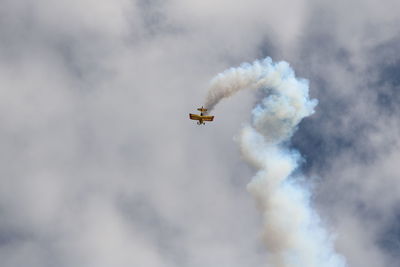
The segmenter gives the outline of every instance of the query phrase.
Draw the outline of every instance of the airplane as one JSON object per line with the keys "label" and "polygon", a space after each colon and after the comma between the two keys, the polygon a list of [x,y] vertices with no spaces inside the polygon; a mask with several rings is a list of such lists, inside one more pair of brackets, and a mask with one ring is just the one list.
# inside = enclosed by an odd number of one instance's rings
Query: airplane
{"label": "airplane", "polygon": [[200,125],[202,124],[205,125],[204,121],[213,121],[214,117],[215,116],[210,116],[204,115],[204,111],[205,112],[208,110],[204,108],[203,109],[203,105],[202,107],[197,109],[198,110],[201,112],[200,115],[194,114],[189,114],[189,118],[192,120],[198,120],[197,124]]}

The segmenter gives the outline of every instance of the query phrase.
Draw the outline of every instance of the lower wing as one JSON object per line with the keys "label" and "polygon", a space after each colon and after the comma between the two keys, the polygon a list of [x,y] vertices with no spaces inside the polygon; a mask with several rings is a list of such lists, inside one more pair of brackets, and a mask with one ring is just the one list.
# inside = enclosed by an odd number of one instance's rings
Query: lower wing
{"label": "lower wing", "polygon": [[201,116],[199,115],[193,114],[189,114],[190,119],[195,120],[200,120],[201,118]]}
{"label": "lower wing", "polygon": [[213,121],[214,116],[201,116],[201,117],[203,120],[204,121]]}

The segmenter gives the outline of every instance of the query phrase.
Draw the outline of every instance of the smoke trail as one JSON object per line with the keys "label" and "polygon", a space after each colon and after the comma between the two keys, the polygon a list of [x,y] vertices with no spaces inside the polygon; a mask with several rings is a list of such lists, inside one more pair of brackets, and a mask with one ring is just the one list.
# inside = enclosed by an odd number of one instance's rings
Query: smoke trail
{"label": "smoke trail", "polygon": [[308,94],[308,84],[307,80],[296,78],[294,72],[286,62],[273,63],[270,57],[250,64],[246,63],[236,68],[231,68],[216,76],[212,81],[206,100],[206,107],[210,110],[222,99],[230,96],[243,89],[255,89],[260,91],[263,97],[252,111],[252,122],[241,130],[240,145],[242,153],[245,159],[258,170],[247,188],[256,200],[258,208],[262,213],[263,219],[263,238],[268,250],[268,259],[270,266],[279,267],[342,267],[346,266],[344,259],[334,251],[333,242],[330,236],[321,226],[319,217],[310,206],[310,196],[308,190],[298,183],[292,173],[298,166],[298,162],[301,157],[297,151],[289,150],[284,144],[291,136],[302,119],[312,114],[317,103],[316,99],[310,100]]}

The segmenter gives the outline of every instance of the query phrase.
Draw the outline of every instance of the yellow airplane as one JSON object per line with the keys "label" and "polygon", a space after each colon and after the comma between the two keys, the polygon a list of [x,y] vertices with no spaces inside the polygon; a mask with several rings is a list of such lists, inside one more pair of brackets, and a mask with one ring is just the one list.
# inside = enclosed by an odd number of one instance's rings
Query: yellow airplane
{"label": "yellow airplane", "polygon": [[197,109],[198,110],[201,112],[200,115],[194,114],[189,114],[189,118],[192,120],[198,120],[197,124],[200,125],[202,124],[205,125],[204,121],[213,121],[214,117],[215,116],[210,116],[204,115],[202,114],[208,110],[204,108],[203,109],[203,105],[202,107]]}

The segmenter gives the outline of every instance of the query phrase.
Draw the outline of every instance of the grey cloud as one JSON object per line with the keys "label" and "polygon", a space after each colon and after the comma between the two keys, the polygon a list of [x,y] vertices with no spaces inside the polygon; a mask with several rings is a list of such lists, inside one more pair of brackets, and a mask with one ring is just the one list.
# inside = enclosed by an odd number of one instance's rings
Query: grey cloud
{"label": "grey cloud", "polygon": [[316,115],[302,123],[293,143],[306,157],[308,175],[321,177],[316,187],[315,203],[327,225],[337,234],[337,246],[353,266],[398,266],[396,229],[398,130],[397,116],[398,58],[397,1],[357,1],[323,4],[312,1],[250,1],[234,4],[230,1],[108,1],[99,3],[88,1],[3,1],[0,19],[0,142],[2,149],[0,153],[0,260],[3,266],[206,266],[262,266],[266,255],[258,238],[261,220],[244,187],[253,173],[241,160],[232,138],[248,115],[253,100],[251,95],[242,95],[220,104],[215,111],[216,121],[205,128],[193,127],[184,115],[202,102],[209,79],[225,68],[266,55],[292,62],[298,75],[310,79],[312,96],[320,100]]}
{"label": "grey cloud", "polygon": [[[328,224],[337,230],[337,247],[347,258],[350,266],[398,266],[398,259],[394,256],[397,249],[395,240],[399,239],[395,230],[398,199],[397,197],[398,175],[397,169],[393,164],[397,157],[399,129],[397,107],[397,88],[396,57],[397,46],[395,41],[398,35],[398,30],[387,26],[397,22],[397,18],[392,17],[393,13],[389,9],[382,13],[382,7],[376,8],[374,1],[364,2],[352,1],[359,8],[365,13],[348,13],[348,5],[337,4],[317,6],[315,15],[311,17],[310,24],[305,33],[299,59],[292,59],[298,67],[311,81],[311,86],[320,103],[315,116],[301,125],[293,144],[304,153],[307,161],[305,166],[308,175],[320,177],[316,181],[316,205]],[[375,32],[376,28],[382,28],[382,33]],[[391,5],[388,0],[386,9]]]}

